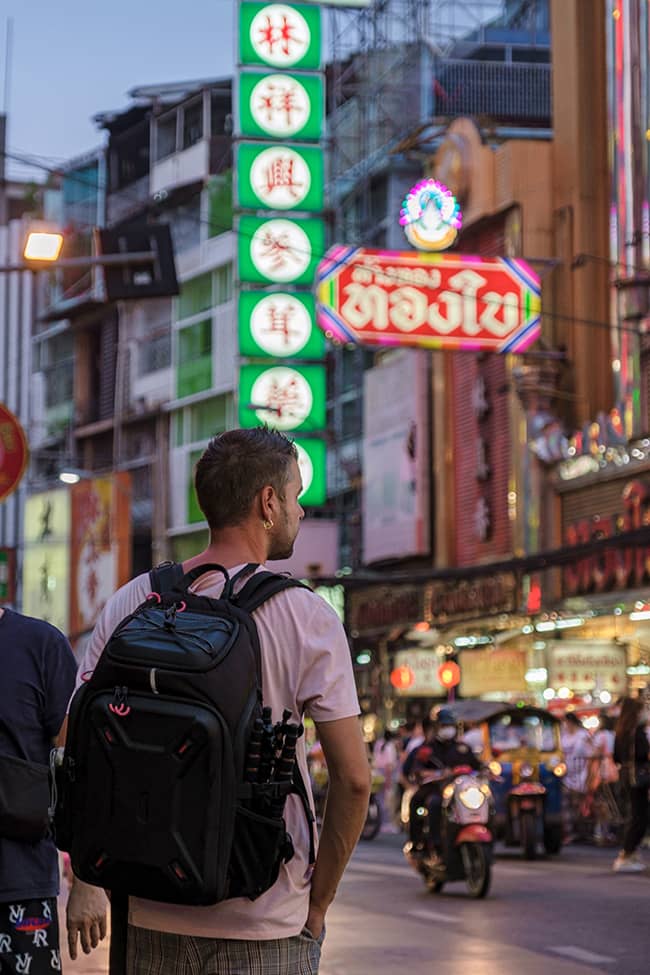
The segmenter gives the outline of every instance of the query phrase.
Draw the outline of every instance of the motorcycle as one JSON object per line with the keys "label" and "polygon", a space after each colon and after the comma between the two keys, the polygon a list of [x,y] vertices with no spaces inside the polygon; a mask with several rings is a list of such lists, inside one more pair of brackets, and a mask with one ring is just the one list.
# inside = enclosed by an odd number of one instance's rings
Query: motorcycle
{"label": "motorcycle", "polygon": [[[428,830],[425,822],[424,834],[427,848],[423,854],[415,854],[410,843],[405,844],[404,851],[407,861],[423,878],[427,889],[435,893],[440,893],[446,883],[465,880],[471,898],[484,898],[490,889],[494,842],[492,828],[494,805],[487,773],[474,771],[466,765],[455,768],[421,776],[420,784],[436,781],[445,782],[442,793],[441,843],[439,851],[434,851],[428,840]],[[414,789],[406,791],[402,805],[402,820],[408,822],[410,800],[415,793]],[[417,811],[426,817],[425,808]]]}
{"label": "motorcycle", "polygon": [[472,724],[480,738],[473,750],[491,772],[493,785],[492,790],[495,806],[494,834],[507,846],[519,847],[527,860],[535,859],[541,846],[547,854],[558,854],[562,846],[562,782],[567,769],[561,747],[558,719],[546,710],[528,705],[521,707],[501,702],[467,700],[454,703],[452,710],[461,727]]}

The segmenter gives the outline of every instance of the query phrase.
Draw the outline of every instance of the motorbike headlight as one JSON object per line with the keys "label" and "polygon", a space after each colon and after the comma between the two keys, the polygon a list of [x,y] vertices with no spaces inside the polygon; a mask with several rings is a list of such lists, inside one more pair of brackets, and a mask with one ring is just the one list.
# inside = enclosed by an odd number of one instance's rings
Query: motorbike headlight
{"label": "motorbike headlight", "polygon": [[462,803],[467,809],[476,810],[480,808],[485,801],[485,796],[479,787],[475,786],[471,786],[460,791],[459,798]]}
{"label": "motorbike headlight", "polygon": [[559,762],[553,769],[554,775],[558,777],[562,777],[566,774],[567,770],[567,765],[563,762]]}
{"label": "motorbike headlight", "polygon": [[522,779],[529,778],[533,776],[534,771],[533,766],[528,763],[522,763],[520,770],[520,775]]}
{"label": "motorbike headlight", "polygon": [[491,774],[495,776],[500,776],[502,772],[502,766],[498,761],[494,760],[489,763],[488,767]]}

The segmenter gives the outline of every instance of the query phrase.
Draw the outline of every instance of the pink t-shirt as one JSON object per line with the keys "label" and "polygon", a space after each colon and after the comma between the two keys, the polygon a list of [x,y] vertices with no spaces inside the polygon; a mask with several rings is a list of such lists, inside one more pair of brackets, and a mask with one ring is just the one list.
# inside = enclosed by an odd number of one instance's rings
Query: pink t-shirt
{"label": "pink t-shirt", "polygon": [[[322,598],[309,590],[295,588],[277,594],[254,613],[260,639],[264,703],[272,708],[274,721],[280,717],[283,709],[292,709],[293,721],[307,714],[316,722],[327,722],[357,715],[359,711],[348,642],[338,616]],[[207,907],[171,905],[134,898],[130,899],[130,922],[137,926],[178,934],[216,938],[262,940],[295,936],[303,929],[308,911],[311,869],[308,863],[309,831],[305,813],[297,796],[290,795],[285,808],[285,819],[295,847],[295,854],[288,864],[281,866],[279,877],[273,887],[254,901],[240,897]],[[107,603],[99,618],[79,668],[78,685],[84,674],[92,671],[108,639],[118,623],[144,601],[151,588],[148,574],[143,574],[121,588]],[[199,578],[192,588],[197,593],[217,597],[223,588],[223,576],[215,570]],[[309,783],[303,735],[298,744],[297,755],[304,782]],[[233,576],[243,565],[228,570]]]}

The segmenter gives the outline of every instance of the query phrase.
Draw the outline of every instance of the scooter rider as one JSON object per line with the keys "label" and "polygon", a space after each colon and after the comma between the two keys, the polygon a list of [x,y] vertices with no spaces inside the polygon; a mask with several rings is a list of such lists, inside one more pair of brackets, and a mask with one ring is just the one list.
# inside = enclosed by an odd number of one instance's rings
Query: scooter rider
{"label": "scooter rider", "polygon": [[[435,710],[426,732],[425,742],[407,757],[403,770],[404,777],[416,782],[420,774],[435,771],[441,772],[465,765],[479,771],[481,764],[469,746],[458,740],[458,726],[452,710],[443,706]],[[433,849],[438,849],[441,841],[442,790],[449,776],[430,782],[424,782],[411,799],[409,810],[409,853],[416,856],[426,854],[425,825],[428,818],[429,841]]]}

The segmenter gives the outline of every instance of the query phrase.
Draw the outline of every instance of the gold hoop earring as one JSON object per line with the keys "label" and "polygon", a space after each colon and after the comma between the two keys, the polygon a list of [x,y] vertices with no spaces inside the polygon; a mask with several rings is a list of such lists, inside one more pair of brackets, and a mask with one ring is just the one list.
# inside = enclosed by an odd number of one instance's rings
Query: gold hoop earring
{"label": "gold hoop earring", "polygon": [[274,527],[273,526],[273,521],[269,519],[264,519],[263,521],[263,525],[264,529],[268,531],[269,530]]}

